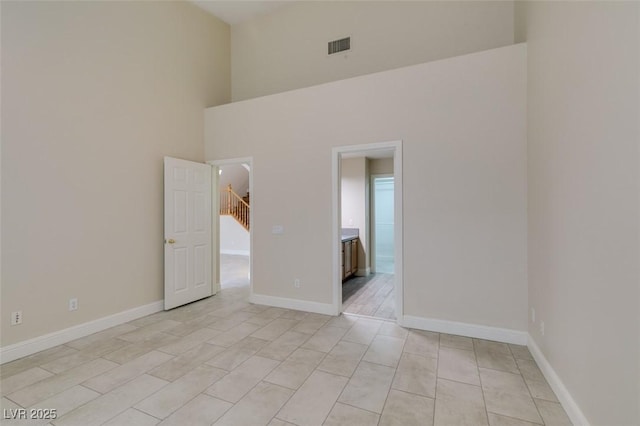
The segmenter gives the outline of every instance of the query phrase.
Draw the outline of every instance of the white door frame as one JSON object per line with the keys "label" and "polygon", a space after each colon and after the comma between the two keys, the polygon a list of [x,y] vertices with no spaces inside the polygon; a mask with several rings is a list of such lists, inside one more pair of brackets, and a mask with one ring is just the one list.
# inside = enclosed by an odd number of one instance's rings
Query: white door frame
{"label": "white door frame", "polygon": [[376,151],[393,151],[394,177],[394,268],[395,313],[398,325],[402,325],[403,311],[403,219],[402,144],[402,140],[396,141],[335,147],[332,150],[332,207],[333,247],[332,251],[333,261],[333,310],[335,315],[339,315],[342,311],[342,280],[340,268],[341,256],[340,246],[341,242],[341,161],[343,154],[361,154],[365,156]]}
{"label": "white door frame", "polygon": [[[371,272],[375,273],[375,257],[376,253],[375,248],[375,242],[376,238],[375,231],[375,187],[374,183],[376,178],[393,177],[395,176],[392,174],[385,173],[381,174],[374,174],[370,175],[370,201],[370,231],[369,235],[370,247],[370,258]],[[394,192],[395,190],[395,177],[394,179]],[[395,222],[395,216],[394,218],[394,224]]]}
{"label": "white door frame", "polygon": [[[220,291],[220,268],[218,264],[220,256],[220,211],[219,170],[220,166],[236,164],[249,164],[249,193],[253,195],[253,157],[241,157],[228,159],[207,161],[213,168],[212,175],[213,179],[212,192],[212,228],[217,236],[213,242],[213,259],[217,273],[215,279],[217,291]],[[255,232],[249,231],[250,236],[249,259],[249,280],[250,294],[249,299],[253,294],[253,279],[254,275],[253,270],[253,236]],[[249,218],[250,228],[254,224],[254,218],[255,198],[251,195],[251,203],[249,211]]]}

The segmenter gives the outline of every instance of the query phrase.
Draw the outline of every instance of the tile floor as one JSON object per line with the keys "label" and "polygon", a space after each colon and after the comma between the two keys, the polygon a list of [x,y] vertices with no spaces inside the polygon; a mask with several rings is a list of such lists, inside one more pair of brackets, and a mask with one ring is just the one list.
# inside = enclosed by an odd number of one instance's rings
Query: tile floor
{"label": "tile floor", "polygon": [[377,273],[364,277],[354,277],[347,280],[342,283],[343,312],[385,319],[395,319],[394,274],[387,274]]}
{"label": "tile floor", "polygon": [[[168,312],[160,312],[0,366],[2,409],[32,408],[57,409],[57,416],[52,425],[317,425],[560,425],[571,424],[526,347],[402,328],[390,321],[347,316],[335,317],[249,304],[247,286],[227,286],[218,295]],[[2,425],[48,424],[47,421],[16,421],[4,419]]]}
{"label": "tile floor", "polygon": [[244,287],[248,286],[249,274],[250,267],[249,264],[249,256],[237,255],[221,254],[219,259],[221,287],[226,289],[232,287]]}

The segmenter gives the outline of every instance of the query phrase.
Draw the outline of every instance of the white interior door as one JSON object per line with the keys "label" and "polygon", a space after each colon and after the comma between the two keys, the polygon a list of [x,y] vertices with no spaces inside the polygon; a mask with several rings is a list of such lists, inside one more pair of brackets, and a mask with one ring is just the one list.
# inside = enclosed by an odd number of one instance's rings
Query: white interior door
{"label": "white interior door", "polygon": [[165,241],[164,247],[165,265],[165,277],[164,306],[166,310],[213,295],[212,276],[212,205],[211,200],[212,194],[211,165],[204,164],[168,157],[164,157],[164,219]]}

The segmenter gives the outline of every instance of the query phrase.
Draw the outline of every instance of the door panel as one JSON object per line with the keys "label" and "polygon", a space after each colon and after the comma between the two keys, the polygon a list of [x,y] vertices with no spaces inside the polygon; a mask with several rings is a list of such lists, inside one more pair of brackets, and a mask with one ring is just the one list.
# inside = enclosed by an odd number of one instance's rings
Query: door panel
{"label": "door panel", "polygon": [[187,249],[183,247],[179,248],[174,248],[173,256],[174,280],[174,288],[176,292],[181,291],[187,289]]}
{"label": "door panel", "polygon": [[211,169],[209,165],[167,157],[164,158],[165,195],[165,309],[170,309],[209,296],[213,294],[212,277],[212,252]]}
{"label": "door panel", "polygon": [[202,245],[194,246],[194,275],[195,273],[194,286],[199,287],[206,285],[206,246]]}

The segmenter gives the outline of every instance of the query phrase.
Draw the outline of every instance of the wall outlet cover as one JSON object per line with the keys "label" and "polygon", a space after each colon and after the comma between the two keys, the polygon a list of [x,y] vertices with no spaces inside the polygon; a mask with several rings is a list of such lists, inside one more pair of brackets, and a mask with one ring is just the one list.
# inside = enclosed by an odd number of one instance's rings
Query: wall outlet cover
{"label": "wall outlet cover", "polygon": [[21,324],[22,322],[22,311],[15,311],[11,313],[11,321],[10,323],[12,326]]}

